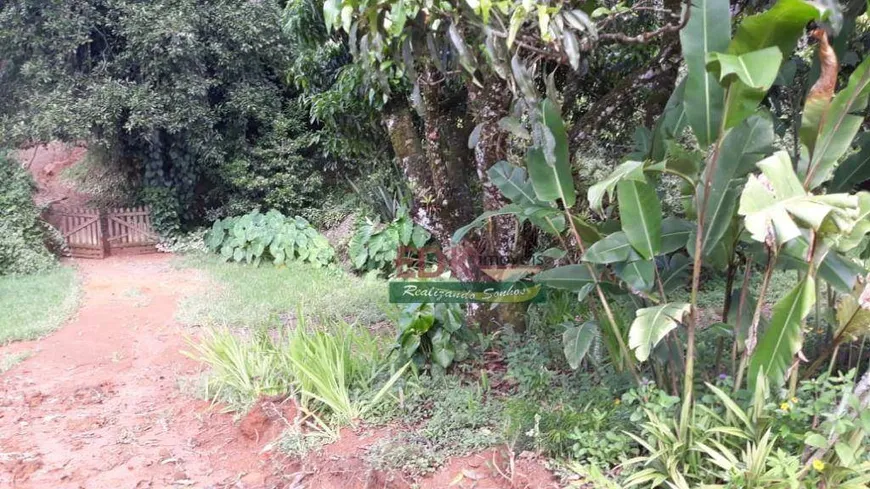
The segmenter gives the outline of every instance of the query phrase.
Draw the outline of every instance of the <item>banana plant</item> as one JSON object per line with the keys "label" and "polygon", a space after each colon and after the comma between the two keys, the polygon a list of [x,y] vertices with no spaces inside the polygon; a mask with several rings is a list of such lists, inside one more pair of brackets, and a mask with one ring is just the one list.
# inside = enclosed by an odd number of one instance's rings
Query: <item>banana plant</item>
{"label": "banana plant", "polygon": [[[594,299],[595,322],[603,336],[610,335],[613,358],[636,373],[636,363],[662,357],[664,350],[680,352],[683,360],[683,431],[692,405],[696,335],[699,325],[698,294],[702,269],[725,270],[732,279],[740,262],[746,270],[743,289],[732,295],[730,285],[723,306],[723,321],[733,326],[734,362],[741,351],[737,389],[747,370],[750,389],[761,377],[775,389],[794,376],[802,344],[802,326],[815,302],[818,279],[847,294],[865,271],[846,256],[870,233],[870,195],[848,195],[856,180],[870,175],[862,163],[870,159],[870,138],[859,137],[860,150],[844,159],[858,130],[855,113],[866,108],[870,91],[869,59],[859,65],[842,91],[808,103],[799,137],[803,147],[801,160],[794,162],[785,152],[777,152],[773,117],[761,104],[810,21],[824,23],[831,11],[805,0],[779,0],[770,10],[744,18],[731,35],[728,0],[703,0],[692,4],[690,19],[680,36],[688,75],[675,89],[654,128],[637,132],[635,149],[605,178],[589,187],[585,201],[592,212],[618,219],[595,226],[574,212],[577,202],[572,180],[563,124],[553,99],[546,99],[530,116],[532,145],[525,158],[526,170],[503,163],[494,168],[493,180],[511,203],[500,211],[485,214],[455,234],[454,240],[498,213],[509,213],[531,221],[557,238],[566,251],[575,250],[576,262],[539,273],[535,279],[551,286],[577,292],[580,299]],[[802,278],[795,288],[775,305],[769,322],[761,314],[771,275],[776,266],[800,270]],[[672,175],[683,181],[684,216],[664,215],[657,186],[663,175]],[[581,330],[568,330],[565,335],[566,352],[576,366],[594,329],[586,322]],[[763,285],[755,297],[746,288],[752,262],[766,264]],[[669,301],[668,294],[684,282],[691,271],[689,303]],[[632,320],[610,306],[615,294],[628,295]],[[689,130],[699,147],[686,146],[684,134]],[[677,345],[677,330],[685,333],[685,345]]]}

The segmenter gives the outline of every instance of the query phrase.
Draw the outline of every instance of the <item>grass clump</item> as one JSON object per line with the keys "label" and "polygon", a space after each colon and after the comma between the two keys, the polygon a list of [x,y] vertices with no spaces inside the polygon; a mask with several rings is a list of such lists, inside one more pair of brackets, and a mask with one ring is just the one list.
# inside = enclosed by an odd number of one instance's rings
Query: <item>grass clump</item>
{"label": "grass clump", "polygon": [[25,360],[31,356],[31,351],[23,351],[16,353],[8,353],[3,355],[0,359],[0,374],[5,373],[10,370],[19,363]]}
{"label": "grass clump", "polygon": [[57,267],[34,275],[19,276],[0,276],[0,311],[4,311],[0,318],[0,345],[9,343],[13,341],[37,339],[55,330],[70,317],[77,307],[79,286],[74,269],[67,267]]}
{"label": "grass clump", "polygon": [[410,429],[380,441],[371,447],[368,453],[368,463],[379,470],[400,470],[414,478],[432,472],[439,467],[450,457],[467,455],[498,444],[502,442],[498,424],[502,414],[502,401],[488,394],[481,385],[463,383],[460,378],[449,374],[426,379],[425,386],[419,384],[409,387],[407,396],[401,409],[403,413],[402,420]]}
{"label": "grass clump", "polygon": [[289,262],[283,267],[266,267],[258,268],[223,262],[218,258],[205,255],[192,255],[181,260],[180,266],[203,269],[217,282],[218,286],[204,289],[201,293],[183,299],[180,303],[178,318],[182,323],[221,327],[253,328],[263,326],[275,326],[290,322],[291,316],[287,311],[293,311],[300,305],[313,317],[326,320],[342,320],[366,326],[386,320],[388,286],[385,281],[372,276],[356,277],[334,268],[318,268],[301,263]]}
{"label": "grass clump", "polygon": [[302,458],[312,452],[318,451],[323,447],[335,441],[335,438],[329,433],[321,431],[306,431],[299,426],[294,425],[286,429],[276,443],[277,448],[282,452],[293,458]]}
{"label": "grass clump", "polygon": [[205,396],[213,401],[226,403],[233,409],[244,410],[261,397],[278,395],[295,396],[312,427],[331,433],[338,426],[356,424],[389,397],[390,391],[405,371],[404,367],[392,373],[387,371],[386,353],[378,340],[369,330],[342,322],[335,322],[310,326],[301,319],[295,328],[282,328],[273,333],[261,328],[248,336],[223,328],[210,330],[198,341],[191,340],[192,349],[187,355],[212,367],[205,379]]}

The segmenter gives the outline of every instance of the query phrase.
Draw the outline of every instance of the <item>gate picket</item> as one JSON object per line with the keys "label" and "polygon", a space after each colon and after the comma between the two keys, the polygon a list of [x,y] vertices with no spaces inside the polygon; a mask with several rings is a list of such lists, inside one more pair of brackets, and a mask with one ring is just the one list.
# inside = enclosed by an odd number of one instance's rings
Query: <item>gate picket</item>
{"label": "gate picket", "polygon": [[87,208],[57,208],[49,211],[45,219],[59,230],[67,244],[70,256],[81,258],[104,258],[108,252],[123,250],[129,253],[148,253],[155,252],[159,238],[152,226],[151,211],[150,206],[139,206],[141,207],[108,209],[103,212],[97,209]]}

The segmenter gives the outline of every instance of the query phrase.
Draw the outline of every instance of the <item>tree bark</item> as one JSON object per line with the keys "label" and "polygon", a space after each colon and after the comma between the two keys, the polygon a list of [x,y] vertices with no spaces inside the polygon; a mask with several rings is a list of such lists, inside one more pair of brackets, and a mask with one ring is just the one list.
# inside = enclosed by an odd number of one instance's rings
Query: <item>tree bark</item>
{"label": "tree bark", "polygon": [[[511,100],[511,92],[504,81],[493,76],[482,78],[482,88],[470,83],[467,87],[475,125],[480,127],[479,136],[473,150],[473,155],[475,170],[482,184],[482,202],[484,211],[498,210],[508,203],[499,190],[489,179],[487,172],[492,166],[507,157],[508,135],[498,127],[499,120],[508,114]],[[485,256],[495,258],[498,263],[518,264],[525,259],[527,253],[528,233],[523,233],[523,228],[513,216],[497,216],[489,221],[488,225],[481,232],[480,252]],[[484,315],[481,326],[486,330],[492,330],[510,323],[516,331],[525,331],[525,314],[529,305],[525,302],[515,304],[501,304],[489,314]]]}
{"label": "tree bark", "polygon": [[472,243],[465,241],[457,245],[451,243],[452,232],[474,219],[467,172],[462,167],[468,164],[460,159],[467,144],[463,141],[459,147],[460,132],[452,130],[450,114],[436,105],[440,91],[437,86],[430,86],[423,90],[426,113],[424,124],[425,138],[421,137],[408,104],[403,101],[393,101],[385,109],[383,121],[402,170],[412,192],[414,204],[411,213],[414,222],[430,232],[448,259],[448,265],[454,277],[462,281],[473,281],[479,279],[479,270],[477,253]]}

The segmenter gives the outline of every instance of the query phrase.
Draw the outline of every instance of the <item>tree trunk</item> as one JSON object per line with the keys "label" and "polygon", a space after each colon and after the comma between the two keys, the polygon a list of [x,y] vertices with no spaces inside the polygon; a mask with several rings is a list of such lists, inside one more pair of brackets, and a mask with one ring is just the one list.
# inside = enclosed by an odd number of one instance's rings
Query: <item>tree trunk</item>
{"label": "tree trunk", "polygon": [[472,243],[466,241],[452,246],[451,237],[454,231],[474,219],[467,172],[463,172],[463,165],[467,165],[459,159],[463,149],[468,147],[463,140],[458,148],[458,131],[451,130],[450,124],[456,125],[455,121],[451,121],[449,113],[431,105],[437,102],[438,88],[430,86],[423,90],[426,107],[426,120],[423,126],[426,132],[425,145],[414,123],[414,118],[408,105],[403,101],[393,101],[385,109],[383,121],[402,170],[412,192],[414,204],[411,213],[414,222],[430,232],[448,259],[448,265],[454,277],[462,281],[474,281],[479,279],[478,255]]}
{"label": "tree trunk", "polygon": [[[511,100],[511,92],[505,83],[499,78],[490,75],[482,80],[483,88],[468,83],[469,100],[474,118],[474,124],[480,127],[479,136],[473,150],[474,165],[479,179],[482,183],[483,211],[497,210],[509,203],[501,194],[497,187],[490,182],[487,172],[494,164],[507,158],[508,135],[498,127],[499,120],[508,114]],[[526,258],[527,251],[528,233],[523,233],[523,226],[519,226],[516,218],[512,216],[497,216],[482,230],[480,251],[482,255],[493,258],[499,263],[518,264]],[[523,331],[525,327],[525,315],[528,307],[527,303],[501,304],[483,318],[482,327],[487,331],[509,324],[517,331]]]}

